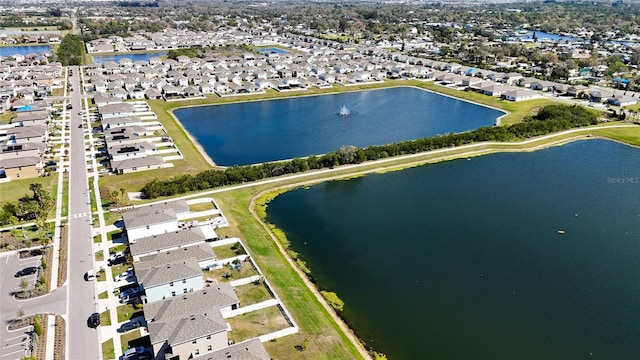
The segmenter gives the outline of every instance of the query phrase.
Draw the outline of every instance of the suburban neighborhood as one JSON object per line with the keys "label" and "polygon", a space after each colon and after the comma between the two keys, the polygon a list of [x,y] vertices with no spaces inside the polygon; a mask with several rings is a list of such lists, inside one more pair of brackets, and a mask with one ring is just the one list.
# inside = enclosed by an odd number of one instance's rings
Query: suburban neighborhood
{"label": "suburban neighborhood", "polygon": [[[499,151],[530,151],[596,136],[634,145],[640,117],[640,26],[621,14],[637,12],[634,3],[573,4],[569,2],[402,4],[391,2],[277,4],[233,2],[140,1],[114,2],[25,2],[0,6],[0,170],[0,321],[0,360],[109,360],[250,360],[332,358],[386,360],[366,326],[334,291],[332,281],[323,282],[314,273],[317,269],[267,215],[267,205],[281,193],[322,183],[462,157],[467,158]],[[409,87],[501,111],[493,125],[456,134],[447,131],[425,138],[394,142],[395,154],[378,144],[357,147],[347,144],[329,153],[221,167],[173,111],[179,109],[402,87]],[[532,124],[550,107],[549,114],[569,109],[576,115],[558,127]],[[335,132],[353,115],[343,104]],[[397,99],[386,106],[402,108],[403,102]],[[299,212],[314,217],[314,212],[301,206]],[[586,15],[601,10],[602,20]]]}

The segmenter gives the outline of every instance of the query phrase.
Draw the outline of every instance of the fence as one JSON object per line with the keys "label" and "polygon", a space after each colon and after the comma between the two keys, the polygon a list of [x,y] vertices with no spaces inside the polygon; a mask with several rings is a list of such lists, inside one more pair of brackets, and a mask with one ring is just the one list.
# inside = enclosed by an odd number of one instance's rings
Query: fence
{"label": "fence", "polygon": [[224,311],[222,313],[223,318],[227,318],[243,314],[254,311],[260,310],[266,308],[275,306],[279,304],[279,300],[275,299],[270,299],[259,303],[245,306],[239,308],[234,310]]}
{"label": "fence", "polygon": [[295,327],[291,327],[277,331],[267,334],[259,336],[260,341],[263,342],[267,342],[272,340],[278,338],[286,336],[297,333],[299,330],[297,326]]}
{"label": "fence", "polygon": [[229,284],[234,287],[249,284],[257,281],[261,279],[261,275],[255,275],[253,276],[244,278],[232,281]]}

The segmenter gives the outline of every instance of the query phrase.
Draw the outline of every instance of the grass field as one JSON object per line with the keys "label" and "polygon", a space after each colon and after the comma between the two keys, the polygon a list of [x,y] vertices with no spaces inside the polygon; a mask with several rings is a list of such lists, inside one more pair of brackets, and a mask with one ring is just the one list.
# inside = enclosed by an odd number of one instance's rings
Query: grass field
{"label": "grass field", "polygon": [[251,312],[226,319],[231,326],[231,330],[228,334],[228,338],[232,340],[236,343],[242,341],[279,330],[285,329],[289,326],[286,319],[277,306],[272,306],[267,308]]}
{"label": "grass field", "polygon": [[57,173],[53,173],[51,176],[34,178],[30,179],[13,180],[9,182],[0,184],[0,206],[1,206],[8,202],[16,202],[25,195],[31,196],[34,194],[29,189],[30,184],[34,183],[38,183],[55,198],[56,194],[57,181],[58,179]]}

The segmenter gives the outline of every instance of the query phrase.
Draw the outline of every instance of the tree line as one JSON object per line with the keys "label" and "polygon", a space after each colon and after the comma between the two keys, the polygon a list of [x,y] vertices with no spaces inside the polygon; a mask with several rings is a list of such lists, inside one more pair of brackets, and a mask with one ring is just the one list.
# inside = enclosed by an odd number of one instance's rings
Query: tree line
{"label": "tree line", "polygon": [[82,56],[84,48],[83,40],[79,36],[71,34],[67,34],[63,39],[58,49],[56,54],[59,62],[61,62],[63,66],[76,65],[81,65],[82,61]]}
{"label": "tree line", "polygon": [[177,195],[193,191],[200,191],[218,187],[231,185],[317,169],[332,168],[342,165],[353,164],[390,157],[404,155],[486,141],[515,141],[543,135],[572,128],[598,124],[598,116],[593,112],[579,106],[557,105],[549,105],[540,110],[536,115],[525,118],[523,122],[507,126],[482,127],[472,131],[462,133],[439,135],[432,137],[383,145],[360,148],[352,146],[343,146],[339,149],[320,156],[312,156],[305,158],[297,158],[287,161],[230,167],[224,170],[206,170],[194,175],[186,174],[166,180],[155,179],[147,183],[141,190],[148,198]]}

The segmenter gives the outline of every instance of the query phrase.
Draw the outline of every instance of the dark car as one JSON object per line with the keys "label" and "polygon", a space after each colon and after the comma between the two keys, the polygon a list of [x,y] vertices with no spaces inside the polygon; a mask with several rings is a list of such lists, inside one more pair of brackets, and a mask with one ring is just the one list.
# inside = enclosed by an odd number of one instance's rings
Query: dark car
{"label": "dark car", "polygon": [[123,264],[126,262],[126,258],[123,254],[119,254],[119,255],[113,257],[108,260],[108,266]]}
{"label": "dark car", "polygon": [[94,313],[88,318],[87,322],[89,327],[93,328],[97,328],[100,324],[100,316],[98,313]]}
{"label": "dark car", "polygon": [[118,330],[118,332],[120,332],[124,333],[137,328],[141,326],[140,325],[137,321],[130,321],[121,325],[121,326]]}
{"label": "dark car", "polygon": [[18,271],[15,275],[15,277],[19,277],[29,275],[35,274],[37,272],[37,268],[35,267],[28,267]]}

